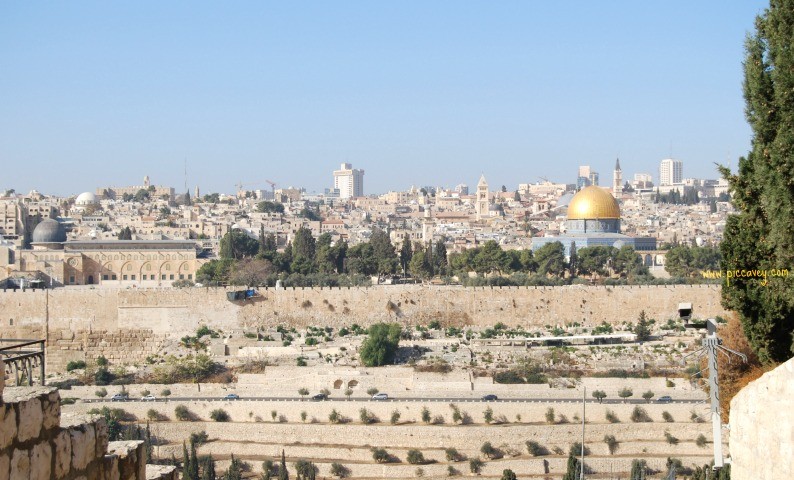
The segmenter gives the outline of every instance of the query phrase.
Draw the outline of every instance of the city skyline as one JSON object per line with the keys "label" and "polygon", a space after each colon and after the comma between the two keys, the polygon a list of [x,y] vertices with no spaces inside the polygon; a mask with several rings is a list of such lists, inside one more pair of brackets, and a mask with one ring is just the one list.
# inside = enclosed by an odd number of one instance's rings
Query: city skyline
{"label": "city skyline", "polygon": [[659,5],[655,10],[625,1],[603,6],[577,2],[565,5],[410,4],[397,6],[354,3],[340,7],[239,4],[233,7],[144,4],[125,5],[0,6],[0,66],[6,74],[0,80],[6,114],[0,120],[0,160],[5,167],[1,188],[66,195],[92,190],[101,185],[130,185],[147,174],[158,184],[184,189],[186,163],[188,189],[233,193],[237,182],[261,183],[250,188],[267,189],[266,179],[319,192],[334,185],[331,171],[342,162],[367,170],[367,194],[406,189],[412,185],[474,185],[482,173],[493,188],[548,179],[574,184],[576,167],[584,164],[609,177],[616,158],[620,158],[625,180],[637,173],[657,175],[660,159],[673,157],[686,163],[685,177],[716,178],[715,161],[736,167],[736,159],[750,150],[750,131],[744,119],[740,80],[744,37],[764,3],[752,2]]}

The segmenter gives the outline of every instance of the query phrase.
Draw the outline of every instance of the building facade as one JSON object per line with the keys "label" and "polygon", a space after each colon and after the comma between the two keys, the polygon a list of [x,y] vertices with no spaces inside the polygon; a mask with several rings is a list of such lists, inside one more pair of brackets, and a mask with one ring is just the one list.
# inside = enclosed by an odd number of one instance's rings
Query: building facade
{"label": "building facade", "polygon": [[354,198],[364,196],[364,170],[352,168],[352,164],[348,163],[342,163],[340,170],[333,171],[334,181],[334,188],[338,190],[340,199]]}
{"label": "building facade", "polygon": [[683,178],[683,163],[681,160],[673,159],[665,159],[660,162],[659,177],[659,182],[660,186],[666,186],[680,184]]}

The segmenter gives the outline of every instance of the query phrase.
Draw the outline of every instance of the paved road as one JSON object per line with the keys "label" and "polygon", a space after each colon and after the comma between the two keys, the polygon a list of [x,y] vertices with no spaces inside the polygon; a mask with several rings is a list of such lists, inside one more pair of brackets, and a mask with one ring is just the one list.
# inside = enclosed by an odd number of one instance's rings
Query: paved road
{"label": "paved road", "polygon": [[[304,399],[293,397],[241,397],[235,400],[227,400],[223,397],[168,397],[144,402],[139,399],[133,398],[126,402],[140,402],[145,403],[156,402],[160,403],[167,402],[207,401],[214,402],[226,401],[235,402],[259,402],[263,401],[272,402],[301,402],[320,403],[309,398]],[[349,398],[332,397],[323,401],[330,402],[427,402],[462,403],[485,402],[481,399],[468,397],[462,398],[427,398],[407,397],[391,398],[387,400],[373,400],[369,398]],[[582,398],[511,398],[492,401],[486,403],[582,403]],[[621,399],[604,399],[601,403],[606,404],[636,404],[640,405],[649,403],[642,399],[629,399],[625,401]],[[699,400],[695,399],[675,399],[664,404],[692,404],[707,403],[706,399]],[[102,399],[82,399],[84,403],[122,402],[114,401],[109,398]],[[599,402],[594,399],[587,399],[587,404],[595,404]],[[662,404],[652,400],[651,404]]]}

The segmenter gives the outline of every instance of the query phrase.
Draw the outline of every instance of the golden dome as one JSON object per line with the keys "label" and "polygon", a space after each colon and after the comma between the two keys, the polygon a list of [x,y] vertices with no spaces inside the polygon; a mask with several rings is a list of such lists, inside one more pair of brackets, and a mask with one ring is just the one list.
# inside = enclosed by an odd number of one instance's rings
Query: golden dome
{"label": "golden dome", "polygon": [[589,186],[582,189],[574,195],[569,204],[567,214],[568,220],[596,219],[620,219],[620,210],[616,200],[607,190],[596,186]]}

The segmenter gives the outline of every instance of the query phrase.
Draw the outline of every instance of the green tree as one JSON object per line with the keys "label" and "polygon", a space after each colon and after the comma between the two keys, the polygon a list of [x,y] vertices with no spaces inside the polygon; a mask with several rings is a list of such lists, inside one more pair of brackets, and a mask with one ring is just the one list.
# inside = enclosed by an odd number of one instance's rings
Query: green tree
{"label": "green tree", "polygon": [[602,403],[603,399],[607,397],[607,395],[604,391],[598,390],[596,390],[592,392],[592,396],[596,399],[597,399],[599,403]]}
{"label": "green tree", "polygon": [[409,265],[413,255],[413,248],[410,236],[408,233],[405,233],[400,250],[399,257],[400,264],[402,269],[404,273],[408,272]]}
{"label": "green tree", "polygon": [[196,446],[194,442],[190,442],[190,460],[188,468],[188,472],[191,480],[199,480],[199,461],[196,450]]}
{"label": "green tree", "polygon": [[629,480],[645,480],[647,477],[648,469],[646,460],[639,460],[635,459],[632,462]]}
{"label": "green tree", "polygon": [[473,260],[473,269],[480,274],[486,274],[494,272],[501,273],[509,269],[510,258],[502,249],[496,241],[492,240],[488,240],[482,246],[478,248]]}
{"label": "green tree", "polygon": [[308,274],[312,273],[315,269],[314,262],[316,250],[316,242],[310,230],[302,225],[295,234],[292,244],[292,254],[293,258],[291,266],[291,271],[295,273]]}
{"label": "green tree", "polygon": [[278,480],[289,480],[289,477],[286,464],[284,450],[282,449],[281,461],[280,462],[278,474]]}
{"label": "green tree", "polygon": [[411,261],[409,263],[409,269],[412,276],[421,280],[427,279],[432,277],[432,266],[425,250],[421,245],[417,245],[412,255]]}
{"label": "green tree", "polygon": [[220,242],[220,255],[221,259],[240,259],[246,257],[252,257],[256,255],[259,250],[259,242],[240,229],[234,229],[224,235]]}
{"label": "green tree", "polygon": [[373,324],[369,329],[368,336],[361,346],[360,355],[361,360],[364,365],[369,367],[380,366],[393,363],[394,357],[397,351],[398,346],[402,329],[400,325],[396,323],[389,324],[383,323]]}
{"label": "green tree", "polygon": [[121,240],[132,240],[132,233],[133,233],[130,227],[125,227],[120,230],[120,231],[118,235],[118,239]]}
{"label": "green tree", "polygon": [[283,204],[269,201],[264,201],[257,204],[257,211],[261,213],[273,213],[284,214],[284,208]]}
{"label": "green tree", "polygon": [[566,268],[565,255],[564,248],[561,242],[552,242],[544,245],[534,252],[534,258],[538,265],[537,272],[543,275],[547,275],[562,276]]}
{"label": "green tree", "polygon": [[396,272],[398,263],[398,258],[394,246],[391,241],[388,233],[378,228],[374,228],[369,242],[372,246],[374,258],[377,265],[376,270],[378,274],[391,274]]}
{"label": "green tree", "polygon": [[445,243],[443,239],[439,239],[434,246],[434,250],[432,258],[433,266],[434,273],[438,275],[442,275],[446,274],[448,267],[448,260],[447,251]]}
{"label": "green tree", "polygon": [[634,332],[636,336],[636,340],[639,342],[643,342],[648,340],[651,335],[650,324],[647,318],[644,310],[642,310],[639,317],[638,322],[634,328]]}
{"label": "green tree", "polygon": [[509,469],[504,469],[501,478],[501,480],[517,480],[517,476],[516,475],[513,471]]}
{"label": "green tree", "polygon": [[201,457],[201,480],[216,480],[215,461],[211,455]]}
{"label": "green tree", "polygon": [[563,476],[563,480],[579,480],[581,468],[581,464],[578,458],[571,454],[569,454],[567,465],[567,469],[565,475]]}
{"label": "green tree", "polygon": [[578,276],[579,272],[579,263],[580,263],[578,251],[575,242],[572,242],[570,248],[570,253],[569,257],[568,266],[569,275],[573,277]]}
{"label": "green tree", "polygon": [[370,242],[363,242],[351,247],[347,251],[347,267],[349,272],[354,274],[371,275],[377,274],[378,270],[378,264],[373,247]]}
{"label": "green tree", "polygon": [[623,276],[633,277],[639,275],[648,275],[648,267],[644,265],[641,257],[631,246],[625,245],[618,250],[613,259],[613,268],[614,272]]}

